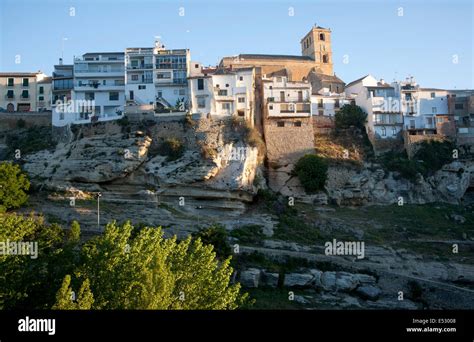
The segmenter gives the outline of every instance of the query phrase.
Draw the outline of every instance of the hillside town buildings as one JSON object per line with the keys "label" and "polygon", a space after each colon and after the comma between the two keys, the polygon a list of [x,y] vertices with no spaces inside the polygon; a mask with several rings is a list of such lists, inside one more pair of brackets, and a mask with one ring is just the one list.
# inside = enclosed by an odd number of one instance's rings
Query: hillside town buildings
{"label": "hillside town buildings", "polygon": [[[198,62],[192,61],[189,49],[167,49],[157,38],[153,47],[126,48],[124,52],[106,52],[86,53],[67,65],[61,60],[55,67],[51,78],[42,73],[0,73],[0,111],[52,111],[52,126],[64,126],[114,120],[135,113],[148,113],[155,117],[166,115],[190,115],[217,119],[239,118],[254,126],[269,141],[285,143],[287,138],[278,138],[282,130],[289,131],[296,137],[331,131],[334,127],[334,116],[344,105],[353,104],[360,106],[367,114],[366,131],[375,148],[401,142],[405,135],[437,136],[464,142],[474,143],[474,91],[423,88],[411,76],[403,81],[386,82],[367,75],[347,84],[334,73],[331,30],[315,24],[299,41],[301,55],[245,53],[223,57],[217,67],[204,67]],[[302,147],[294,143],[295,152]],[[287,156],[299,154],[288,151]]]}

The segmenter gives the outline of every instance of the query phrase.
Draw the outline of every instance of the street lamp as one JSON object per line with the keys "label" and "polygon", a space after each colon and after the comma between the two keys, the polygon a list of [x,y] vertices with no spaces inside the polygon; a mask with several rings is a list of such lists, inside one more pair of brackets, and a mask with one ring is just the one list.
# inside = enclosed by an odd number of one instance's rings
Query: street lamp
{"label": "street lamp", "polygon": [[102,196],[101,192],[98,192],[97,195],[97,224],[99,230],[100,228],[100,197]]}

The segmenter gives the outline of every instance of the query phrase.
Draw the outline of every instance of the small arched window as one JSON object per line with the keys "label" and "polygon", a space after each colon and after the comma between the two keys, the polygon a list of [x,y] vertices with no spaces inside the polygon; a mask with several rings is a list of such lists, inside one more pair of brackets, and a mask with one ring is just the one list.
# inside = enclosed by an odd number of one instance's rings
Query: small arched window
{"label": "small arched window", "polygon": [[322,41],[325,41],[325,34],[324,33],[320,33],[319,35],[319,39]]}
{"label": "small arched window", "polygon": [[329,58],[327,54],[325,55],[323,55],[323,63],[329,63]]}

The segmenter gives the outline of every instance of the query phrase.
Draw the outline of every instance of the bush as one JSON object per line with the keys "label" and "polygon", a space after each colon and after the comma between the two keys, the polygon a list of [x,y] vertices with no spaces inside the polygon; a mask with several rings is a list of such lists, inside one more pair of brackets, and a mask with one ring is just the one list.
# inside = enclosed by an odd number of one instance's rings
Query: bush
{"label": "bush", "polygon": [[29,190],[30,184],[28,178],[21,170],[19,166],[10,162],[2,162],[0,165],[0,210],[4,211],[11,208],[18,208],[28,200],[28,196],[25,192]]}
{"label": "bush", "polygon": [[22,119],[18,119],[16,124],[17,128],[21,129],[26,127],[26,121]]}
{"label": "bush", "polygon": [[248,224],[235,229],[231,231],[230,235],[238,239],[240,243],[254,243],[258,244],[266,238],[262,231],[262,226],[258,225]]}
{"label": "bush", "polygon": [[50,148],[51,148],[55,145],[52,138],[51,129],[47,127],[32,126],[25,131],[21,133],[15,132],[7,135],[6,140],[6,144],[8,147],[8,152],[11,157],[15,154],[15,150],[19,149],[22,155],[32,153]]}
{"label": "bush", "polygon": [[323,189],[327,178],[327,174],[328,168],[327,164],[324,159],[315,155],[306,155],[299,159],[293,171],[298,177],[301,183],[305,189],[307,193],[313,193]]}
{"label": "bush", "polygon": [[179,159],[183,155],[184,151],[184,147],[183,143],[179,140],[175,138],[170,138],[166,140],[159,146],[158,153],[161,155],[168,156],[167,161],[171,161]]}
{"label": "bush", "polygon": [[228,234],[224,227],[220,225],[215,225],[202,229],[193,235],[197,238],[200,238],[203,244],[208,245],[214,245],[214,250],[219,257],[226,258],[231,255],[231,249],[227,240]]}
{"label": "bush", "polygon": [[442,168],[446,164],[452,161],[454,159],[452,157],[454,146],[451,142],[443,141],[445,142],[433,141],[425,141],[420,144],[421,145],[418,150],[414,155],[414,159],[420,161],[420,172],[425,176],[430,175]]}
{"label": "bush", "polygon": [[425,177],[426,177],[431,175],[443,167],[442,166],[452,161],[452,152],[454,147],[451,142],[425,141],[419,144],[421,145],[411,161],[405,152],[400,153],[391,151],[386,153],[379,158],[381,162],[388,171],[396,171],[400,173],[402,177],[415,182],[419,173]]}
{"label": "bush", "polygon": [[336,128],[340,129],[344,129],[348,128],[352,126],[359,128],[364,128],[366,121],[367,115],[362,108],[356,105],[344,105],[335,115],[335,124]]}

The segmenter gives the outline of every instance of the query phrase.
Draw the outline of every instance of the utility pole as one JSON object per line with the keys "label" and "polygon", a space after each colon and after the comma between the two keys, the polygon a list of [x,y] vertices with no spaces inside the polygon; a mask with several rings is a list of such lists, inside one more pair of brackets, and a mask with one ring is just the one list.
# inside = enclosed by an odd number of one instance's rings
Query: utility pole
{"label": "utility pole", "polygon": [[97,224],[99,231],[100,229],[100,197],[102,196],[101,192],[98,192],[97,195]]}

